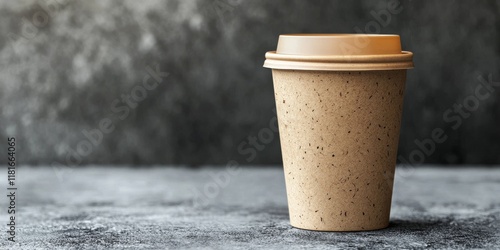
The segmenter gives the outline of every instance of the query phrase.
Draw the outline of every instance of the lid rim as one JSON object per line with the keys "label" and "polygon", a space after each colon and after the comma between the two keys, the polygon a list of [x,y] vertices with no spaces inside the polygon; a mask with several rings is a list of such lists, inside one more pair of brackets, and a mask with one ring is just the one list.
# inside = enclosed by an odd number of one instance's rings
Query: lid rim
{"label": "lid rim", "polygon": [[273,69],[284,70],[295,70],[318,71],[368,71],[391,70],[405,70],[410,69],[414,67],[413,62],[393,62],[389,63],[385,62],[375,63],[340,63],[310,62],[285,61],[267,59],[262,67]]}
{"label": "lid rim", "polygon": [[408,51],[402,51],[401,54],[365,55],[356,55],[342,56],[338,55],[326,56],[316,56],[288,55],[278,54],[272,51],[266,53],[266,59],[263,66],[266,68],[287,70],[308,70],[331,71],[357,71],[380,70],[393,70],[410,69],[414,67],[412,59],[413,57],[413,53]]}
{"label": "lid rim", "polygon": [[399,54],[391,54],[369,55],[315,55],[311,56],[303,55],[295,55],[279,54],[274,51],[266,52],[265,57],[267,59],[287,61],[294,61],[317,62],[342,62],[346,63],[359,62],[389,62],[412,61],[413,53],[408,51],[403,51]]}

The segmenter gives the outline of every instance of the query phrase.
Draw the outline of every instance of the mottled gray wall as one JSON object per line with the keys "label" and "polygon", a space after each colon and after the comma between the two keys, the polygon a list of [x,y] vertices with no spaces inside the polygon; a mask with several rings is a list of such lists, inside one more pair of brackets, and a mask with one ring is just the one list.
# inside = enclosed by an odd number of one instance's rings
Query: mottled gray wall
{"label": "mottled gray wall", "polygon": [[[377,22],[372,13],[387,10],[387,1],[243,1],[221,0],[147,1],[53,1],[42,1],[1,1],[0,6],[0,80],[0,153],[6,151],[6,137],[17,136],[19,163],[40,164],[58,162],[62,164],[102,163],[107,164],[223,164],[233,159],[240,163],[275,164],[281,162],[278,136],[254,155],[240,155],[236,147],[266,128],[274,115],[274,106],[271,71],[262,67],[265,52],[275,48],[278,35],[284,33],[353,33]],[[442,128],[449,138],[424,160],[428,163],[500,163],[500,87],[495,87],[488,97],[460,124],[443,120],[443,114],[456,103],[468,101],[479,83],[478,76],[500,82],[500,1],[402,1],[402,13],[392,15],[387,25],[378,24],[379,30],[372,28],[371,32],[401,34],[404,49],[414,51],[416,68],[409,71],[399,154],[407,159],[417,147],[413,140],[429,138],[434,128]],[[104,136],[96,146],[89,143],[82,131],[98,128],[101,120],[112,123],[114,130]],[[122,95],[131,93],[148,95],[134,108],[126,108],[120,100]],[[142,92],[139,86],[147,77],[152,90]],[[156,88],[153,84],[155,78],[163,80]],[[169,74],[150,74],[156,70]],[[0,164],[7,160],[2,156]]]}

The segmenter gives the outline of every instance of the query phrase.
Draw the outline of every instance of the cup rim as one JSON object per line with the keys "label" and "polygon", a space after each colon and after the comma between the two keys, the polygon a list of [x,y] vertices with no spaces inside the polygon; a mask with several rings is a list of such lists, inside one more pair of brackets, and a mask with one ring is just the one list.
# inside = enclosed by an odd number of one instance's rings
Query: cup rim
{"label": "cup rim", "polygon": [[305,70],[328,71],[361,71],[384,70],[399,70],[410,69],[414,67],[412,59],[413,57],[413,53],[408,51],[403,51],[399,54],[389,55],[355,55],[345,56],[341,55],[325,56],[314,56],[292,55],[277,54],[274,50],[266,53],[266,59],[264,63],[264,68],[288,70]]}

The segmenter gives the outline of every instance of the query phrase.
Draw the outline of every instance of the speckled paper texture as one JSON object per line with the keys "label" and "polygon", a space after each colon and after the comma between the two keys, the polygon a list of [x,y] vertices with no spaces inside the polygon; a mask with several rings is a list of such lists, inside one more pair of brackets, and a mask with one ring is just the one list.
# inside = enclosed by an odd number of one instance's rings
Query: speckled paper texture
{"label": "speckled paper texture", "polygon": [[273,75],[287,192],[291,225],[298,228],[327,231],[351,231],[381,229],[388,226],[394,173],[398,145],[406,70],[368,71],[317,71],[279,70],[273,69]]}

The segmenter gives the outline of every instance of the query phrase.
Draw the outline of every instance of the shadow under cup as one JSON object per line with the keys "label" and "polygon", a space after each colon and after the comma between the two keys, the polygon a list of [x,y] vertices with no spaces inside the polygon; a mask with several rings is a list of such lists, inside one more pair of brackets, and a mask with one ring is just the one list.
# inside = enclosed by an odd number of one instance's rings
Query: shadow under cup
{"label": "shadow under cup", "polygon": [[[347,35],[322,34],[308,35],[280,35],[277,52],[267,52],[264,67],[272,68],[285,178],[291,225],[298,228],[323,231],[356,231],[380,229],[388,226],[402,110],[406,70],[413,67],[411,53],[401,51],[399,35]],[[363,45],[357,40],[363,40]]]}

